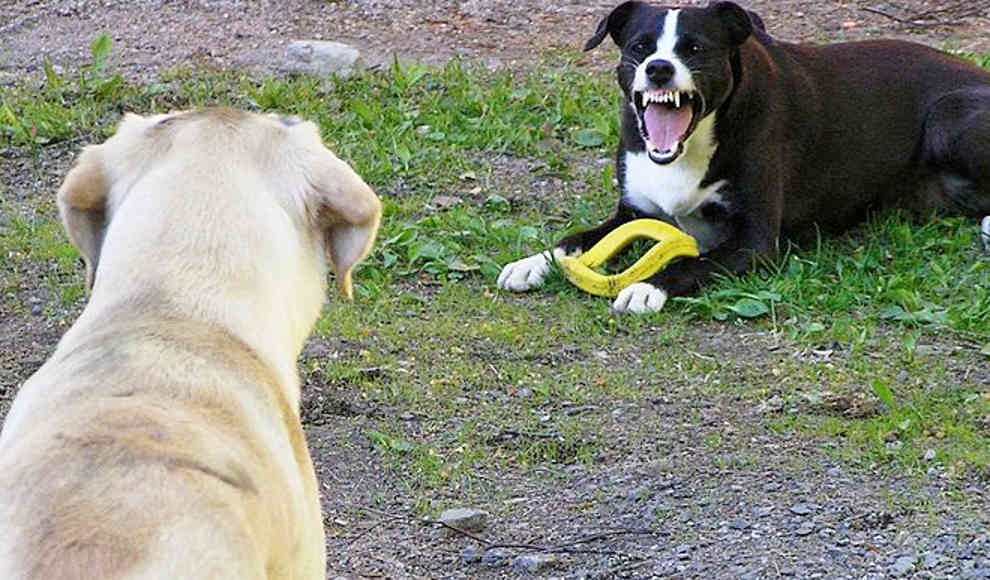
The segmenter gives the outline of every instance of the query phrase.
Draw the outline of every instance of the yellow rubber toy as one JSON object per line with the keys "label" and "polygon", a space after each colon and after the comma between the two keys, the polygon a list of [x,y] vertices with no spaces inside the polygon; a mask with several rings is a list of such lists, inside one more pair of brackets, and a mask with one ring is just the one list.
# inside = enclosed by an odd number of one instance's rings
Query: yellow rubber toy
{"label": "yellow rubber toy", "polygon": [[[562,256],[556,259],[566,276],[574,285],[591,294],[606,297],[615,297],[627,286],[646,279],[665,267],[673,260],[680,257],[699,257],[699,250],[695,239],[672,225],[653,219],[637,219],[624,224],[609,233],[594,246],[579,257]],[[593,270],[613,257],[624,247],[636,240],[647,238],[658,242],[626,270],[614,275],[603,275]]]}

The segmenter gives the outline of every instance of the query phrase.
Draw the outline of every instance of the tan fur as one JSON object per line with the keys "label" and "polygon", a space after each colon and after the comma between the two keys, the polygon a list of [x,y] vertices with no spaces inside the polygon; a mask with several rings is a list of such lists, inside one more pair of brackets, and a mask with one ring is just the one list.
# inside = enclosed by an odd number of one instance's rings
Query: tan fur
{"label": "tan fur", "polygon": [[325,300],[327,264],[333,264],[341,294],[352,296],[352,270],[371,250],[382,213],[378,197],[351,169],[323,146],[315,125],[227,109],[216,109],[143,118],[129,114],[106,143],[85,148],[58,193],[58,205],[67,233],[86,260],[90,302],[45,365],[21,387],[0,434],[0,578],[5,580],[132,579],[324,579],[324,538],[317,483],[298,415],[300,394],[295,362]]}

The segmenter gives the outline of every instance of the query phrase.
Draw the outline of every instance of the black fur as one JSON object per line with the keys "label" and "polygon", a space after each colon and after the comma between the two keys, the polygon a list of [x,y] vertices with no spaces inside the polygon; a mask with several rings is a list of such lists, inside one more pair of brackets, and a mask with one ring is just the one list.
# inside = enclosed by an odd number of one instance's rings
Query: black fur
{"label": "black fur", "polygon": [[[724,203],[702,208],[693,215],[729,234],[727,239],[698,259],[678,261],[647,281],[673,295],[691,293],[717,272],[743,273],[757,261],[776,257],[782,240],[800,240],[807,231],[841,231],[864,219],[872,209],[892,207],[975,216],[990,214],[990,74],[951,55],[914,43],[881,40],[819,46],[781,42],[765,34],[760,17],[729,2],[717,2],[706,8],[682,8],[679,32],[704,44],[706,50],[682,55],[705,102],[704,114],[714,114],[717,145],[701,187],[724,180],[728,183],[719,193]],[[623,195],[615,215],[599,227],[564,238],[556,245],[569,253],[590,248],[611,230],[636,217],[653,217],[676,223],[676,216],[642,212],[626,202],[624,153],[644,150],[644,142],[628,102],[634,68],[620,63],[616,74],[625,97],[620,108],[622,128],[617,157],[617,174]],[[624,2],[603,19],[584,49],[595,49],[608,34],[621,49],[625,60],[642,57],[643,39],[655,42],[667,10],[640,2]]]}

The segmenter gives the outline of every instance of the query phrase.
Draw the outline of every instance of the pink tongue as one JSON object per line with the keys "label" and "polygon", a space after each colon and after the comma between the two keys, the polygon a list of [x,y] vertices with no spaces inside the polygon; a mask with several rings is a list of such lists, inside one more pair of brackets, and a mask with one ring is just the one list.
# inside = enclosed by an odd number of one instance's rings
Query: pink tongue
{"label": "pink tongue", "polygon": [[692,118],[692,108],[690,104],[685,104],[677,109],[654,103],[650,103],[644,113],[644,121],[649,139],[661,152],[670,150],[688,129]]}

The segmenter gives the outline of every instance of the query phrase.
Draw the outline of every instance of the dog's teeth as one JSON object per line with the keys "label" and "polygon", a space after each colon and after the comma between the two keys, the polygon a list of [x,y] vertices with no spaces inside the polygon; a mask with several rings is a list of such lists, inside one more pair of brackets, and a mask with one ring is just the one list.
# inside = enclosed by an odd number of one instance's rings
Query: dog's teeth
{"label": "dog's teeth", "polygon": [[657,90],[659,91],[646,92],[642,93],[642,99],[643,107],[651,103],[672,103],[677,108],[681,107],[682,95],[685,99],[688,98],[688,94],[683,94],[678,90],[667,91],[665,90]]}

